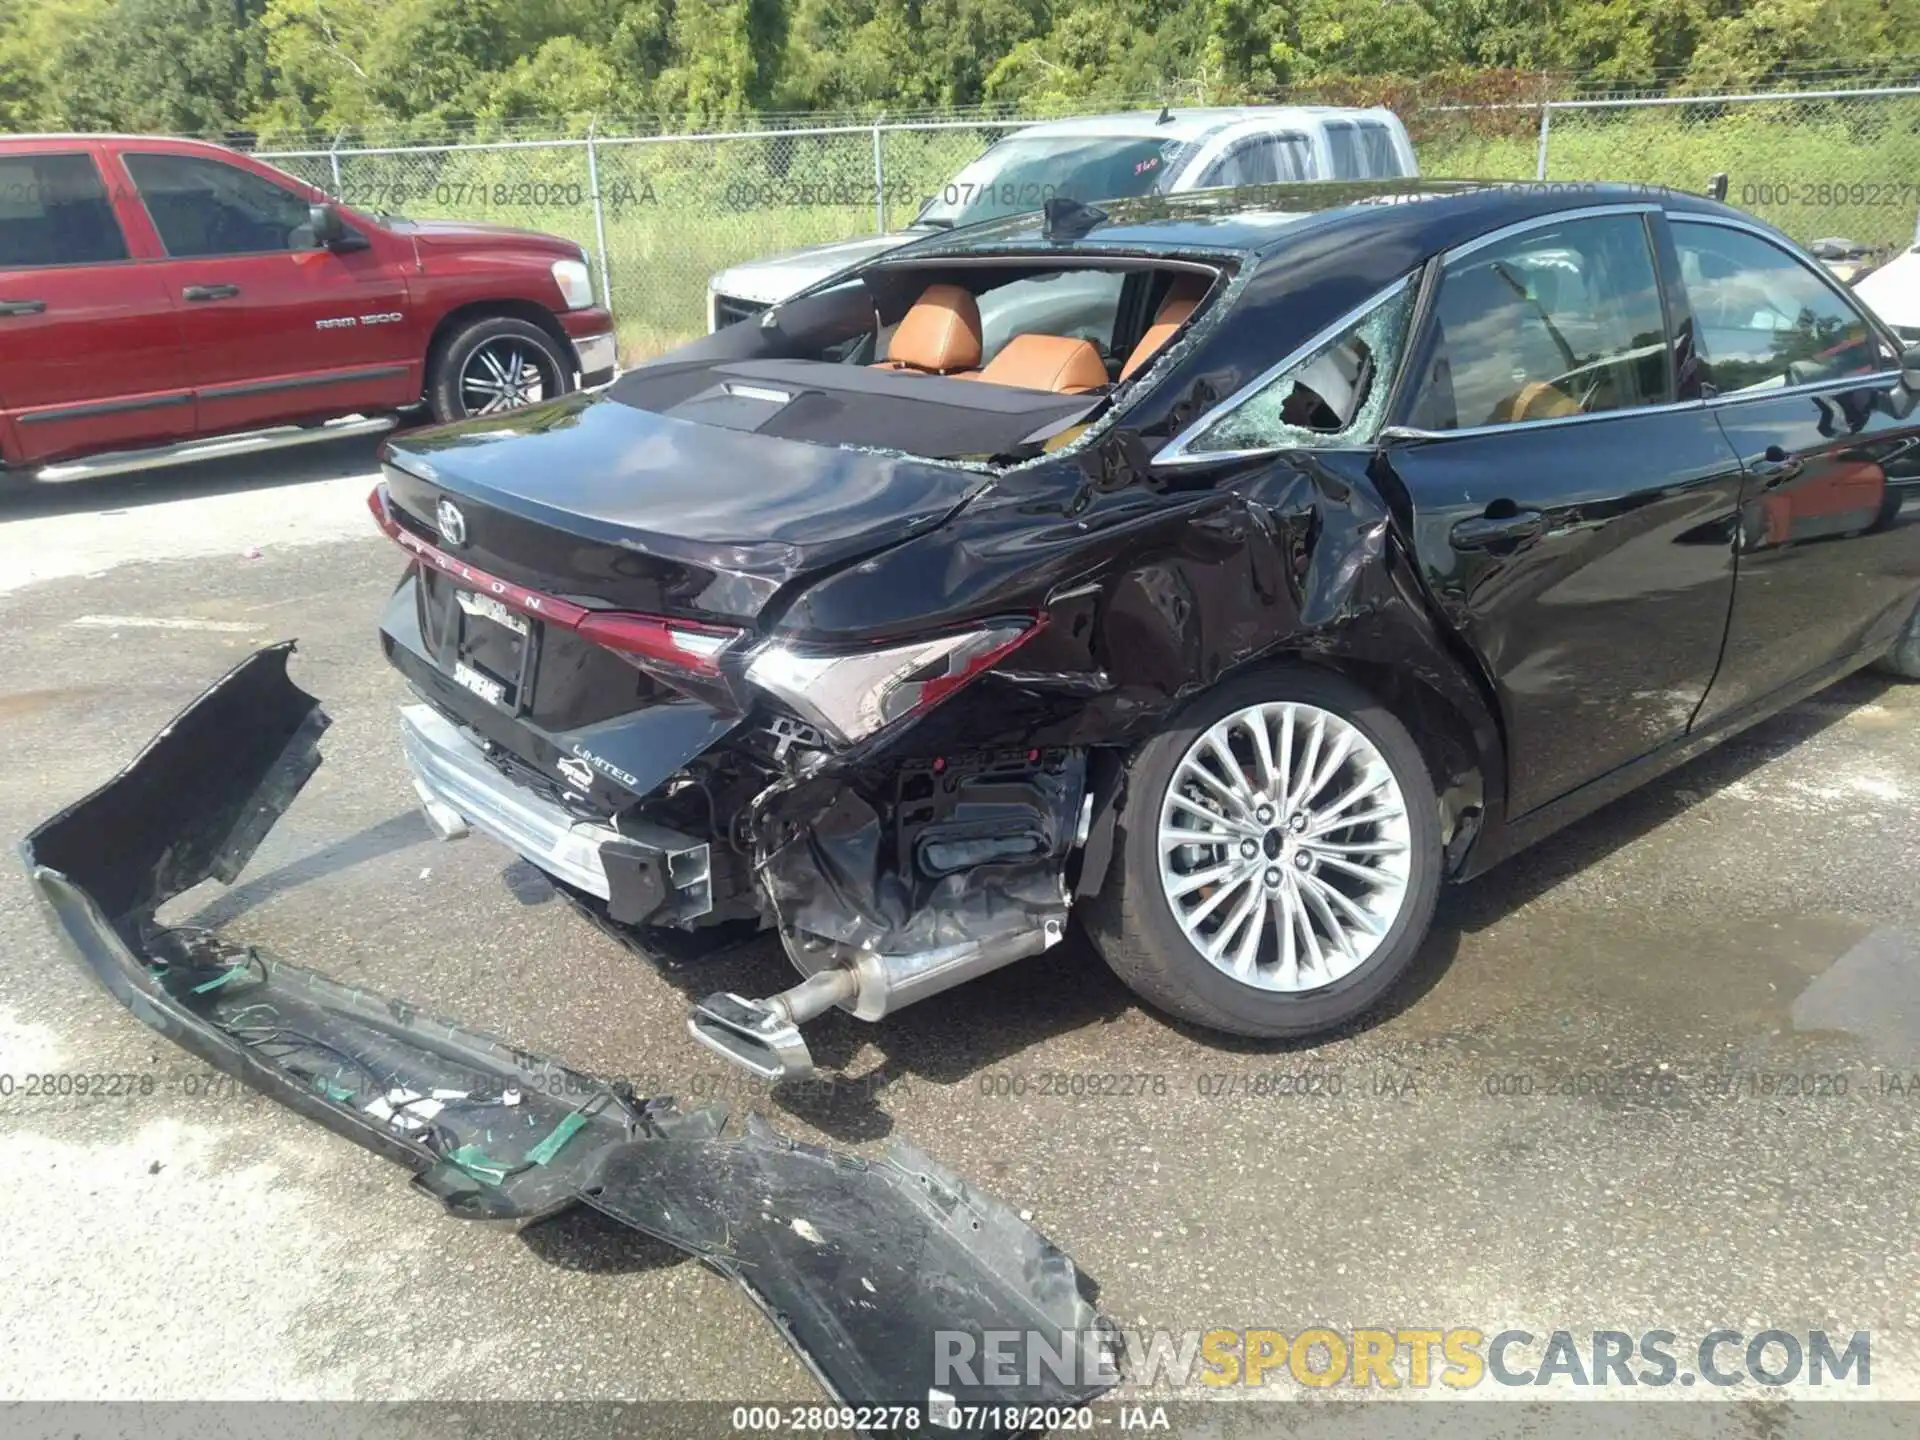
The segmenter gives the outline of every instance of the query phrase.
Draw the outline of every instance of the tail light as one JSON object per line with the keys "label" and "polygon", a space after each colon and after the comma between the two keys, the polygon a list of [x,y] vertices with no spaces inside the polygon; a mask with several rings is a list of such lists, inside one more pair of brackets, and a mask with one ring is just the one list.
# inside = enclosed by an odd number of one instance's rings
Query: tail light
{"label": "tail light", "polygon": [[574,628],[584,638],[638,662],[661,663],[671,667],[709,675],[719,675],[718,656],[740,634],[739,630],[623,612],[591,612]]}
{"label": "tail light", "polygon": [[718,676],[720,653],[743,633],[740,629],[629,612],[593,610],[501,579],[469,565],[402,527],[392,513],[384,485],[379,485],[368,496],[368,505],[379,527],[409,553],[466,586],[547,624],[572,631],[640,666],[660,666],[705,676]]}
{"label": "tail light", "polygon": [[812,652],[775,642],[756,652],[746,671],[748,681],[782,701],[841,746],[855,743],[898,721],[928,711],[1040,632],[1044,617],[1026,616],[987,622],[976,628],[897,645],[840,653]]}

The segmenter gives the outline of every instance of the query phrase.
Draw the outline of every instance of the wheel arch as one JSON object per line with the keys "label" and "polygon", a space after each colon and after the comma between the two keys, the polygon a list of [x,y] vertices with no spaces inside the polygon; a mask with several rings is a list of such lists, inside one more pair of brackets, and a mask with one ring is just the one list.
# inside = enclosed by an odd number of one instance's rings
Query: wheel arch
{"label": "wheel arch", "polygon": [[1506,791],[1506,757],[1497,722],[1463,674],[1455,673],[1455,683],[1443,688],[1407,666],[1344,653],[1302,649],[1282,652],[1261,662],[1262,666],[1308,665],[1338,673],[1372,696],[1404,725],[1419,748],[1434,784],[1444,830],[1447,875],[1461,873],[1490,813],[1498,814]]}
{"label": "wheel arch", "polygon": [[572,342],[550,310],[536,302],[508,297],[500,297],[471,302],[451,310],[438,321],[429,340],[423,372],[423,388],[432,387],[436,366],[452,338],[468,325],[480,319],[495,318],[517,319],[535,325],[559,346],[563,358],[573,355]]}
{"label": "wheel arch", "polygon": [[[1160,729],[1171,726],[1224,685],[1267,673],[1306,668],[1330,671],[1352,682],[1392,713],[1413,737],[1432,778],[1444,828],[1445,874],[1454,879],[1477,873],[1476,844],[1490,828],[1498,830],[1505,809],[1507,758],[1503,728],[1466,667],[1436,643],[1417,665],[1326,644],[1340,635],[1339,630],[1312,645],[1294,641],[1227,670],[1191,694],[1165,716]],[[1090,779],[1095,811],[1074,890],[1081,897],[1098,889],[1110,860],[1115,825],[1125,800],[1125,757],[1135,746],[1098,756]]]}

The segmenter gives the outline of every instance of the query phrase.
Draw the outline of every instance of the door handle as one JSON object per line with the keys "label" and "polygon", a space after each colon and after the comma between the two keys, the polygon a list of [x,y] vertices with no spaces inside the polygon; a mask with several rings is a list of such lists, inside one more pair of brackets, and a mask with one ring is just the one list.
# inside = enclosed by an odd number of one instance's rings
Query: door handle
{"label": "door handle", "polygon": [[182,292],[184,300],[191,302],[210,301],[231,298],[239,295],[241,289],[235,284],[214,284],[186,286]]}
{"label": "door handle", "polygon": [[46,302],[39,300],[0,300],[0,317],[11,316],[23,316],[43,313],[47,309]]}
{"label": "door handle", "polygon": [[1769,446],[1760,456],[1748,458],[1744,463],[1748,474],[1765,488],[1771,488],[1787,482],[1798,476],[1804,468],[1804,462],[1778,446]]}
{"label": "door handle", "polygon": [[1465,519],[1455,524],[1450,531],[1450,539],[1454,548],[1463,550],[1484,549],[1500,544],[1535,538],[1546,530],[1546,517],[1542,512],[1531,510],[1519,510],[1507,515],[1486,515]]}

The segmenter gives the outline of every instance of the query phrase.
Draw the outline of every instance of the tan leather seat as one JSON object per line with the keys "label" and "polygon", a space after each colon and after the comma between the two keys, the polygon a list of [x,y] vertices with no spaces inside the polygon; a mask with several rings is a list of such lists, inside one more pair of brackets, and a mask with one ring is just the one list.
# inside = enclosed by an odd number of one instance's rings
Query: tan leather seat
{"label": "tan leather seat", "polygon": [[1485,423],[1500,424],[1567,416],[1581,413],[1580,407],[1574,399],[1549,381],[1537,380],[1529,382],[1495,408]]}
{"label": "tan leather seat", "polygon": [[973,371],[979,366],[982,354],[982,323],[976,298],[961,286],[938,283],[926,288],[901,320],[889,340],[885,356],[874,367],[941,375]]}
{"label": "tan leather seat", "polygon": [[1150,361],[1192,314],[1208,289],[1208,283],[1199,276],[1179,275],[1175,280],[1156,313],[1154,322],[1143,334],[1130,353],[1122,368],[1119,378],[1124,381]]}
{"label": "tan leather seat", "polygon": [[968,378],[1005,386],[1061,393],[1083,393],[1108,384],[1107,368],[1096,346],[1085,339],[1042,334],[1025,334],[1011,338],[984,370]]}

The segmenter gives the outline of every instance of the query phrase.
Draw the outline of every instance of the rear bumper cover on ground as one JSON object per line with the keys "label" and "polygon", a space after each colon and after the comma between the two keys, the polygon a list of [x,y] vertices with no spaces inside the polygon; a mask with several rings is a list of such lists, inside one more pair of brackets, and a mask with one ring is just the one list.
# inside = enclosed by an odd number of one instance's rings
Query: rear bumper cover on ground
{"label": "rear bumper cover on ground", "polygon": [[[339,984],[214,933],[159,925],[154,913],[168,899],[211,877],[229,883],[317,767],[326,715],[285,673],[291,644],[262,650],[208,690],[111,782],[34,830],[21,845],[29,873],[55,927],[100,982],[138,1018],[213,1065],[412,1171],[457,1216],[530,1220],[582,1202],[693,1255],[743,1288],[837,1399],[853,1404],[915,1407],[920,1424],[939,1426],[942,1406],[1062,1405],[1087,1399],[1114,1383],[1114,1339],[1071,1261],[1009,1210],[905,1144],[876,1161],[791,1142],[751,1119],[741,1135],[724,1133],[725,1110],[676,1111],[670,1100],[641,1097],[395,1000]],[[941,1335],[1015,1331],[1034,1352],[1019,1358],[1017,1384],[970,1387],[940,1384]]]}

